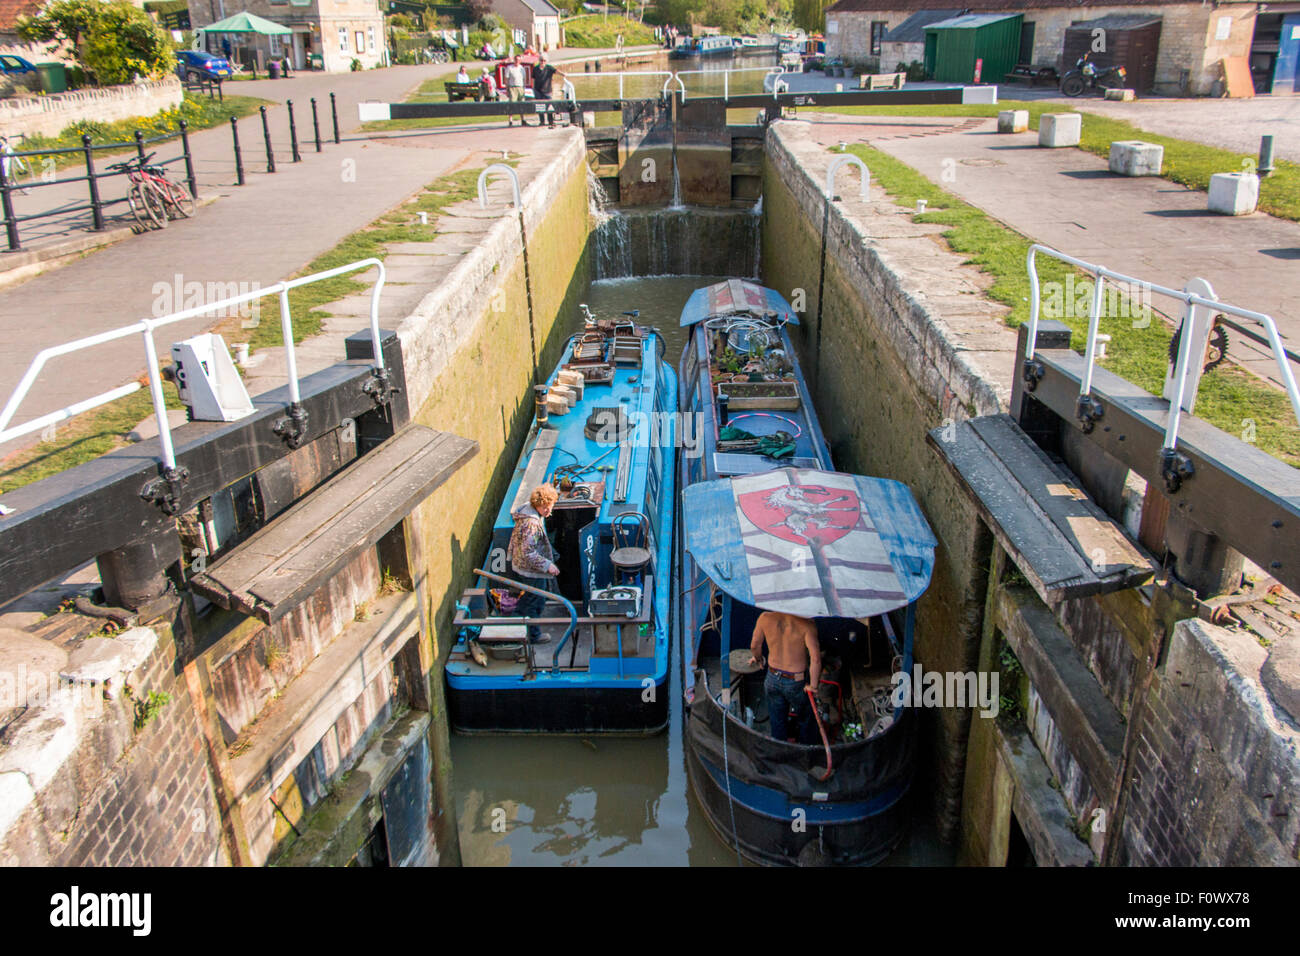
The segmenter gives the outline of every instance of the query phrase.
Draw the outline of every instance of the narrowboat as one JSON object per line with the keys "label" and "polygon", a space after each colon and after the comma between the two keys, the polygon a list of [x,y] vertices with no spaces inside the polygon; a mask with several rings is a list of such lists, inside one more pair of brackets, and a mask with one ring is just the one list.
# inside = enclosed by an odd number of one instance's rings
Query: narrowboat
{"label": "narrowboat", "polygon": [[[937,542],[908,487],[897,482],[835,471],[787,330],[798,318],[778,291],[731,279],[694,292],[681,314],[690,336],[679,367],[683,413],[697,417],[696,453],[679,456],[677,629],[681,636],[687,769],[694,795],[720,836],[752,862],[776,865],[866,865],[880,862],[908,831],[907,799],[913,776],[916,725],[894,673],[911,674],[916,601],[928,586]],[[751,645],[760,613],[789,614],[813,623],[822,676],[804,716],[802,740],[774,739],[761,661],[754,661]],[[787,706],[780,723],[789,729],[795,713]]]}
{"label": "narrowboat", "polygon": [[736,45],[730,36],[710,35],[698,37],[675,47],[669,53],[669,59],[681,59],[703,57],[732,56],[736,51]]}
{"label": "narrowboat", "polygon": [[[458,635],[445,668],[451,726],[464,733],[652,734],[667,724],[674,514],[677,381],[658,331],[632,322],[633,312],[618,320],[596,320],[584,306],[587,322],[566,344],[560,362],[545,382],[535,388],[536,415],[493,523],[491,542],[474,586],[462,593],[454,620]],[[537,579],[518,580],[506,555],[517,512],[528,504],[532,491],[547,482],[560,494],[544,525],[559,573],[551,590],[536,589]],[[519,600],[530,586],[546,603],[535,617],[518,616]],[[539,628],[541,641],[529,641],[528,627]]]}

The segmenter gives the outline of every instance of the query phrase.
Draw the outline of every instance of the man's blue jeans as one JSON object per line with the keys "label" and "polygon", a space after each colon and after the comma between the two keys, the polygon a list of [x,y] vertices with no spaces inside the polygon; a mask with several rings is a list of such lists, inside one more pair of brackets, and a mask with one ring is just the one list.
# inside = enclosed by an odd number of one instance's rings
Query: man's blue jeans
{"label": "man's blue jeans", "polygon": [[794,680],[768,671],[764,685],[768,706],[771,737],[785,743],[789,736],[788,713],[793,710],[797,741],[803,744],[815,743],[815,729],[809,700],[805,690],[806,680]]}

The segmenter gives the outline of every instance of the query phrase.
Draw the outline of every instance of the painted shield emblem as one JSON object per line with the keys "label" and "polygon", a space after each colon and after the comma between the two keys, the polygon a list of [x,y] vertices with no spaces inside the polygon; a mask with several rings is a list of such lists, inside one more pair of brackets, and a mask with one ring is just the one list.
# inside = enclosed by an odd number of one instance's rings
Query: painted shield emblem
{"label": "painted shield emblem", "polygon": [[738,498],[744,516],[765,532],[797,545],[817,544],[827,545],[839,539],[859,523],[859,499],[854,491],[813,484],[792,484],[745,493]]}

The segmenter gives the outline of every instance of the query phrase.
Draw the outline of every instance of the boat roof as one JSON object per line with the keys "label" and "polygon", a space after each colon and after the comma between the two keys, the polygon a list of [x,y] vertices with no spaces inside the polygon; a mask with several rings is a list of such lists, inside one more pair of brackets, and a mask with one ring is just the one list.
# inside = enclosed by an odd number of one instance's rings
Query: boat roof
{"label": "boat roof", "polygon": [[738,279],[729,279],[694,291],[683,308],[680,319],[680,327],[688,327],[712,318],[729,315],[744,315],[761,316],[767,313],[776,313],[776,318],[792,324],[799,324],[794,310],[780,293],[752,282]]}
{"label": "boat roof", "polygon": [[880,478],[798,468],[783,469],[695,484],[684,489],[681,513],[685,530],[685,546],[699,567],[724,593],[751,606],[809,617],[824,616],[866,618],[912,603],[927,589],[933,568],[936,539],[909,488],[900,482]]}

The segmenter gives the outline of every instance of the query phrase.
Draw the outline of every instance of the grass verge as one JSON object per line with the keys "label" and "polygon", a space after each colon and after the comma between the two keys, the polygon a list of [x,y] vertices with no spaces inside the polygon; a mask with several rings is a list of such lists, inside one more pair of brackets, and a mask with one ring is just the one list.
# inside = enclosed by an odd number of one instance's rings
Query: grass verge
{"label": "grass verge", "polygon": [[[1084,112],[1080,148],[1102,157],[1108,157],[1112,141],[1139,139],[1164,146],[1162,177],[1197,190],[1207,191],[1211,174],[1252,169],[1257,157],[1202,144],[1151,133],[1126,121]],[[1058,101],[1008,101],[997,104],[958,104],[907,106],[848,106],[819,111],[850,115],[935,116],[954,117],[996,117],[1001,110],[1028,110],[1030,129],[1036,129],[1042,113],[1079,112],[1065,107]],[[1300,222],[1300,164],[1278,160],[1274,173],[1260,184],[1259,210],[1280,218]]]}
{"label": "grass verge", "polygon": [[657,43],[653,27],[620,16],[611,18],[597,14],[571,18],[564,21],[565,44],[570,48],[614,48],[620,34],[626,47]]}
{"label": "grass verge", "polygon": [[[67,470],[127,444],[126,437],[153,409],[146,388],[59,425],[52,439],[12,454],[0,462],[0,494]],[[412,198],[342,240],[335,247],[312,261],[296,275],[312,274],[368,257],[385,258],[388,243],[432,241],[437,235],[436,219],[448,205],[474,197],[479,169],[468,169],[440,177]],[[369,290],[373,275],[359,271],[359,278],[345,275],[292,290],[289,296],[296,343],[320,331],[322,319],[329,315],[320,308],[345,296]],[[251,350],[282,345],[277,303],[270,296],[263,301],[263,319],[251,330],[244,329],[246,321],[235,316],[214,329],[228,341],[249,341]],[[171,383],[163,383],[169,409],[182,407]],[[428,213],[429,225],[418,223],[419,212]]]}
{"label": "grass verge", "polygon": [[[1031,241],[978,209],[945,192],[920,173],[887,154],[864,145],[852,145],[848,150],[866,162],[874,179],[901,205],[913,208],[917,199],[927,199],[927,212],[915,220],[948,226],[943,235],[950,247],[995,280],[986,295],[1010,308],[1007,323],[1015,328],[1028,319],[1030,290],[1025,261]],[[1286,395],[1236,367],[1222,366],[1201,378],[1195,414],[1229,434],[1240,435],[1253,429],[1257,446],[1294,467],[1300,467],[1300,431]],[[1143,328],[1141,320],[1103,318],[1102,331],[1112,335],[1106,358],[1099,361],[1104,367],[1157,396],[1162,391],[1171,331],[1157,315]],[[1086,337],[1088,308],[1086,299],[1073,315],[1060,318],[1073,330],[1072,345],[1081,351]],[[1037,261],[1041,283],[1064,283],[1069,267],[1045,256]]]}

